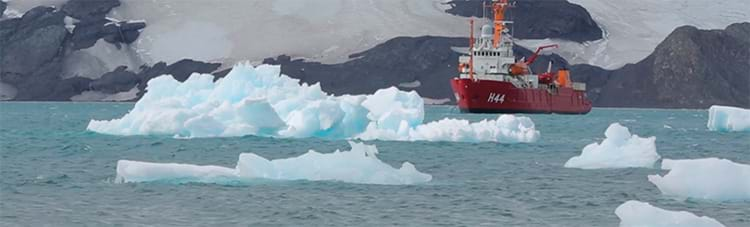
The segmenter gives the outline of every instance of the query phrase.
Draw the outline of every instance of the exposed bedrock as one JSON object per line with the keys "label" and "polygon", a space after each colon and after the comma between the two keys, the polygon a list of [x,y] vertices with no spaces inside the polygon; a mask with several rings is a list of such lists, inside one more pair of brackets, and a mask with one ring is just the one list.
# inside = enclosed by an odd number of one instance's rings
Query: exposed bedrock
{"label": "exposed bedrock", "polygon": [[712,105],[724,105],[750,107],[750,22],[731,24],[725,30],[701,30],[691,26],[685,26],[675,29],[655,50],[650,56],[635,64],[630,64],[612,72],[610,81],[602,89],[606,91],[596,103],[600,106],[638,107],[706,108]]}
{"label": "exposed bedrock", "polygon": [[[129,91],[137,85],[142,91],[146,81],[162,74],[172,74],[182,81],[193,72],[209,73],[215,70],[220,65],[186,60],[180,61],[171,65],[160,63],[153,66],[142,66],[138,74],[127,70],[135,70],[140,65],[134,50],[125,46],[135,41],[146,24],[138,21],[115,21],[105,16],[114,8],[120,5],[119,0],[71,0],[64,4],[61,10],[46,6],[39,6],[31,9],[18,18],[8,18],[0,20],[0,89],[0,98],[4,100],[31,100],[68,101],[73,97],[87,91],[93,91],[108,94]],[[96,44],[101,41],[106,43]],[[125,64],[120,66],[113,64]]]}

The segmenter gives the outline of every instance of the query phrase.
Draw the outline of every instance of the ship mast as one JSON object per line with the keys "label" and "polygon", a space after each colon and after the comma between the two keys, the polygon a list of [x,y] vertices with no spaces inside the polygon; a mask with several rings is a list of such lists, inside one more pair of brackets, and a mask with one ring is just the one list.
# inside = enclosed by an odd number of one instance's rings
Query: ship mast
{"label": "ship mast", "polygon": [[473,61],[474,55],[474,20],[470,18],[470,28],[471,26],[470,36],[469,43],[470,41],[469,54],[470,59],[469,62],[469,76],[472,81],[474,80],[474,59]]}
{"label": "ship mast", "polygon": [[493,0],[492,6],[494,17],[494,26],[493,47],[498,48],[501,39],[502,33],[505,28],[505,11],[508,5],[508,0]]}

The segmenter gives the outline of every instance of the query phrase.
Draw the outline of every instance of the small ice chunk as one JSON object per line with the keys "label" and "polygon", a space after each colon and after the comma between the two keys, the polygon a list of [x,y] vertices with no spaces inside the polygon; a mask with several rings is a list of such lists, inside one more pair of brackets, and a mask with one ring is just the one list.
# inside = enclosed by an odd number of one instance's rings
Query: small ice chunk
{"label": "small ice chunk", "polygon": [[658,187],[663,194],[672,196],[721,201],[729,201],[734,200],[745,201],[750,200],[750,165],[736,163],[726,159],[711,158],[695,159],[677,160],[663,159],[661,168],[669,171],[665,176],[655,175],[649,175],[648,180]]}
{"label": "small ice chunk", "polygon": [[750,131],[750,110],[736,107],[714,105],[709,108],[709,118],[707,124],[708,129],[712,131],[732,132],[737,131]]}
{"label": "small ice chunk", "polygon": [[625,227],[668,226],[713,227],[721,227],[725,225],[712,218],[704,216],[696,216],[695,214],[685,211],[674,211],[666,210],[653,206],[648,203],[632,200],[630,200],[622,204],[616,208],[615,213],[620,220],[620,227]]}
{"label": "small ice chunk", "polygon": [[605,132],[606,139],[600,143],[592,143],[583,148],[581,155],[573,157],[566,162],[564,166],[568,168],[594,169],[611,168],[646,167],[648,168],[653,167],[654,163],[661,158],[656,151],[655,141],[655,137],[642,138],[630,133],[629,129],[617,123],[612,123]]}
{"label": "small ice chunk", "polygon": [[431,175],[419,172],[414,165],[405,161],[399,169],[395,169],[377,158],[378,150],[374,145],[369,145],[353,142],[349,142],[352,148],[350,151],[336,151],[332,153],[323,154],[311,150],[305,154],[298,157],[283,159],[269,160],[253,153],[241,153],[235,169],[218,166],[203,166],[187,164],[165,163],[153,163],[124,160],[117,161],[117,170],[116,183],[144,182],[197,183],[232,184],[249,182],[260,179],[277,180],[338,181],[363,184],[403,185],[425,183],[432,179]]}

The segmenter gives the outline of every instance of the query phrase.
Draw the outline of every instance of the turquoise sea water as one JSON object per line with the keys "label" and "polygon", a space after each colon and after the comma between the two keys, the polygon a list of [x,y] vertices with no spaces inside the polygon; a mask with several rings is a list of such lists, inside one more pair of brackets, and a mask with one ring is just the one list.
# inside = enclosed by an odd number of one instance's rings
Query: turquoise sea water
{"label": "turquoise sea water", "polygon": [[[339,149],[349,150],[347,142],[315,139],[279,139],[254,137],[190,139],[150,136],[123,137],[102,135],[85,131],[89,119],[117,119],[133,107],[130,103],[0,103],[0,226],[81,225],[112,225],[117,224],[199,226],[230,225],[280,225],[307,226],[334,225],[381,226],[386,225],[511,226],[615,226],[620,222],[614,213],[615,208],[627,200],[640,200],[664,209],[683,210],[712,217],[729,226],[750,226],[750,202],[715,202],[677,199],[663,196],[645,177],[650,174],[663,173],[658,169],[633,168],[627,169],[593,170],[566,169],[562,167],[567,159],[578,154],[585,145],[603,140],[603,131],[613,122],[619,122],[640,136],[657,136],[657,151],[663,158],[676,159],[714,157],[725,158],[750,165],[750,133],[727,133],[711,132],[706,129],[707,111],[699,110],[597,109],[584,116],[554,115],[529,115],[542,135],[537,143],[523,144],[367,141],[378,146],[380,159],[395,167],[408,160],[421,171],[433,175],[433,180],[427,184],[395,186],[350,184],[339,182],[282,181],[260,181],[249,185],[227,186],[207,184],[178,184],[155,183],[114,184],[116,161],[122,159],[156,162],[171,162],[234,167],[241,152],[253,152],[270,159],[298,156],[311,149],[326,153]],[[494,119],[497,115],[462,114],[452,107],[427,107],[427,121],[449,117],[475,120]]]}

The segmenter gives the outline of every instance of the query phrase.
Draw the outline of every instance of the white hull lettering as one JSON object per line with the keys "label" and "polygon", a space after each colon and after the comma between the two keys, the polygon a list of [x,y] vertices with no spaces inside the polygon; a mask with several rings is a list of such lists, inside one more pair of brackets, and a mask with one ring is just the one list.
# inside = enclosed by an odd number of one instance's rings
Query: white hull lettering
{"label": "white hull lettering", "polygon": [[504,102],[505,96],[504,94],[489,93],[489,96],[487,102],[490,103],[500,103],[502,104]]}

